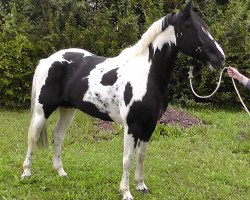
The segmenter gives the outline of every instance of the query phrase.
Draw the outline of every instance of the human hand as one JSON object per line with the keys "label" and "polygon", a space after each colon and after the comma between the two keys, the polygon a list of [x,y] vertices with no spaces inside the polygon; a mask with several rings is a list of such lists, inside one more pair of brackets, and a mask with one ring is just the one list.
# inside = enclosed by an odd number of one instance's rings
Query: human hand
{"label": "human hand", "polygon": [[238,72],[238,70],[230,66],[229,65],[227,72],[229,76],[230,77],[231,77],[240,81],[240,79],[242,75],[242,74]]}

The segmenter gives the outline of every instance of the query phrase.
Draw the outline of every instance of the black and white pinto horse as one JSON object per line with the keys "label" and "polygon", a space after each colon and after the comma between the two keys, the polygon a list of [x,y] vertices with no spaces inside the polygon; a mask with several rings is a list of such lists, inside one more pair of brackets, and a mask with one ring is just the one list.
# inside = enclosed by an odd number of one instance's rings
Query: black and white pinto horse
{"label": "black and white pinto horse", "polygon": [[46,141],[46,123],[50,115],[58,108],[60,115],[53,133],[54,147],[53,166],[60,176],[68,176],[63,167],[61,156],[61,147],[64,135],[73,118],[74,112],[78,109],[92,116],[103,120],[119,122],[124,125],[123,173],[120,184],[120,190],[124,199],[133,199],[129,187],[129,179],[134,151],[136,155],[136,166],[135,175],[136,189],[143,192],[147,192],[147,187],[144,182],[143,166],[146,148],[149,140],[156,126],[158,120],[166,110],[168,102],[168,86],[178,52],[188,55],[199,60],[207,62],[214,67],[223,65],[225,58],[223,50],[208,32],[208,26],[193,10],[191,1],[187,6],[178,13],[171,13],[153,23],[135,45],[122,51],[117,57],[109,58],[101,57],[81,49],[67,49],[59,51],[47,58],[41,60],[35,71],[32,89],[32,118],[28,134],[28,149],[26,158],[24,162],[22,178],[30,177],[33,151],[38,139]]}

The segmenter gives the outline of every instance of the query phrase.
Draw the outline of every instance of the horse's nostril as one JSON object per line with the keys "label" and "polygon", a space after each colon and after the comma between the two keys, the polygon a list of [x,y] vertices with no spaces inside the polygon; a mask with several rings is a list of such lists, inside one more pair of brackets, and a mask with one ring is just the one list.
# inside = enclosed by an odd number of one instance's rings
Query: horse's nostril
{"label": "horse's nostril", "polygon": [[225,63],[225,58],[222,54],[221,56],[221,59],[220,60],[223,66]]}
{"label": "horse's nostril", "polygon": [[225,62],[225,57],[223,56],[221,56],[221,61]]}
{"label": "horse's nostril", "polygon": [[225,60],[224,57],[221,61],[222,66],[226,65],[225,64]]}

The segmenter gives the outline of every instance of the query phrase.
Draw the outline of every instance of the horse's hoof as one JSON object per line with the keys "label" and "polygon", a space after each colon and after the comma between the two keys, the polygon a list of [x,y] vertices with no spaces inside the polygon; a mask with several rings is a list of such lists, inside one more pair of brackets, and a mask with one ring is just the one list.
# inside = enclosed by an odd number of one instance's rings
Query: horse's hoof
{"label": "horse's hoof", "polygon": [[130,192],[125,192],[123,195],[123,196],[122,200],[133,200],[134,199]]}
{"label": "horse's hoof", "polygon": [[31,174],[28,174],[24,172],[23,173],[21,176],[21,180],[23,180],[27,179],[31,177]]}
{"label": "horse's hoof", "polygon": [[138,191],[145,194],[149,193],[149,190],[146,188],[142,188],[144,189],[137,189]]}
{"label": "horse's hoof", "polygon": [[123,197],[122,200],[133,200],[133,199],[132,195],[131,197]]}
{"label": "horse's hoof", "polygon": [[63,168],[59,168],[61,169],[55,170],[57,171],[59,176],[64,178],[68,178],[68,176],[66,172],[65,172]]}
{"label": "horse's hoof", "polygon": [[145,194],[150,192],[148,190],[148,189],[144,182],[142,182],[136,186],[136,190],[140,192]]}
{"label": "horse's hoof", "polygon": [[59,173],[59,176],[65,179],[68,179],[68,176],[66,172],[62,173]]}
{"label": "horse's hoof", "polygon": [[68,179],[69,178],[67,174],[65,175],[59,176],[65,179]]}

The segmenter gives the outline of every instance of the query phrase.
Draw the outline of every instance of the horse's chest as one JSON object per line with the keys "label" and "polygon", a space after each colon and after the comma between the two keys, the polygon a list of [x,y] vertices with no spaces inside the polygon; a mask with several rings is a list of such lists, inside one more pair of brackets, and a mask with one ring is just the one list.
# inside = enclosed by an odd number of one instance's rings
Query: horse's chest
{"label": "horse's chest", "polygon": [[105,64],[100,65],[91,71],[89,76],[87,77],[88,81],[88,89],[83,97],[83,102],[89,102],[95,105],[99,112],[108,114],[111,119],[118,122],[122,122],[126,117],[130,107],[134,101],[142,101],[147,89],[148,72],[147,67],[142,68],[141,66],[130,66],[134,63],[130,63],[131,65],[122,65],[120,66],[116,64],[111,65]]}

